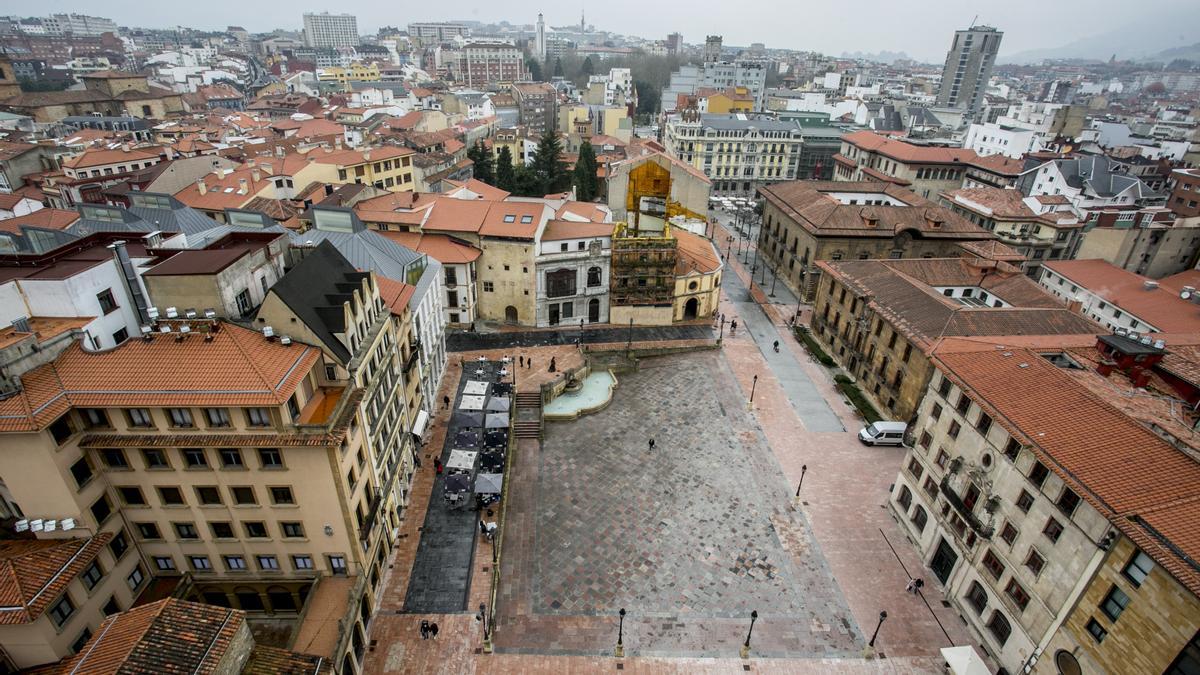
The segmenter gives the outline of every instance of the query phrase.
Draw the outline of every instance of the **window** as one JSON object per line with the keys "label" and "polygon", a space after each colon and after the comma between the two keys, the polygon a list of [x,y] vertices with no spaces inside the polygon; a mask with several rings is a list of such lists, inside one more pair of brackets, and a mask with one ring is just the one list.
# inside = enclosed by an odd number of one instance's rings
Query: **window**
{"label": "window", "polygon": [[929,494],[931,498],[935,500],[939,490],[937,484],[933,481],[931,477],[927,477],[923,485],[923,489]]}
{"label": "window", "polygon": [[932,439],[930,435],[927,431],[923,431],[920,437],[919,442],[920,446],[925,449],[929,449]]}
{"label": "window", "polygon": [[146,540],[156,540],[161,539],[161,533],[156,523],[152,522],[143,522],[141,523],[135,523],[135,527],[138,531],[140,538]]}
{"label": "window", "polygon": [[1006,643],[1011,633],[1011,626],[1006,618],[998,611],[993,611],[991,618],[987,625],[989,630],[998,643],[1002,646]]}
{"label": "window", "polygon": [[311,556],[307,555],[292,555],[291,558],[293,566],[297,571],[312,570],[313,568],[313,562]]}
{"label": "window", "polygon": [[1057,542],[1063,532],[1063,527],[1057,520],[1052,517],[1048,519],[1042,533],[1053,542]]}
{"label": "window", "polygon": [[[943,375],[942,379],[939,385],[938,394],[944,399],[948,398],[951,388],[951,382]],[[876,334],[878,335],[878,329]]]}
{"label": "window", "polygon": [[123,503],[129,506],[146,506],[147,502],[140,488],[135,486],[122,486],[116,488],[118,493],[121,497]]}
{"label": "window", "polygon": [[1028,513],[1033,504],[1034,500],[1033,496],[1027,490],[1022,490],[1016,502],[1016,506],[1023,512]]}
{"label": "window", "polygon": [[279,449],[268,448],[258,449],[261,468],[266,469],[283,469],[283,463]]}
{"label": "window", "polygon": [[260,569],[264,571],[278,571],[279,567],[278,558],[274,555],[257,555],[257,562]]}
{"label": "window", "polygon": [[219,491],[216,486],[197,486],[195,489],[198,501],[202,505],[208,506],[213,505],[220,505],[222,502]]}
{"label": "window", "polygon": [[1113,622],[1117,621],[1119,617],[1130,602],[1130,597],[1114,584],[1100,606],[1102,612]]}
{"label": "window", "polygon": [[964,393],[961,393],[956,408],[957,412],[965,416],[969,409],[971,404],[970,398]]}
{"label": "window", "polygon": [[102,462],[110,469],[125,470],[129,468],[128,462],[123,450],[122,449],[104,449],[100,450]]}
{"label": "window", "polygon": [[1078,505],[1080,501],[1080,497],[1069,488],[1064,486],[1062,493],[1057,501],[1057,505],[1060,510],[1069,517]]}
{"label": "window", "polygon": [[107,617],[122,611],[119,604],[114,596],[109,598],[109,599],[102,608],[103,615]]}
{"label": "window", "polygon": [[74,463],[70,468],[71,473],[78,487],[82,488],[91,480],[94,475],[91,467],[85,455]]}
{"label": "window", "polygon": [[247,418],[247,422],[249,426],[258,427],[264,427],[272,425],[269,409],[260,407],[258,408],[248,408],[245,410]]}
{"label": "window", "polygon": [[72,653],[78,653],[84,648],[91,637],[92,633],[90,629],[85,627],[84,629],[70,647]]}
{"label": "window", "polygon": [[1015,605],[1023,611],[1028,604],[1030,597],[1022,586],[1015,580],[1015,579],[1011,579],[1006,587],[1005,592]]}
{"label": "window", "polygon": [[1007,443],[1004,449],[1004,455],[1011,461],[1015,462],[1019,454],[1020,448],[1020,444],[1015,438],[1010,438]]}
{"label": "window", "polygon": [[288,505],[295,504],[294,496],[290,487],[269,487],[272,503],[278,505]]}
{"label": "window", "polygon": [[1005,568],[1002,562],[993,553],[990,549],[985,554],[983,560],[983,566],[995,580],[999,580],[1003,575]]}
{"label": "window", "polygon": [[943,411],[943,407],[939,404],[935,403],[931,410],[931,416],[934,421],[939,420]]}
{"label": "window", "polygon": [[927,523],[928,517],[926,510],[922,506],[918,505],[914,511],[911,520],[912,522],[919,532],[923,532],[924,528]]}
{"label": "window", "polygon": [[210,522],[209,525],[214,538],[221,539],[231,539],[235,537],[234,531],[231,523],[227,522]]}
{"label": "window", "polygon": [[248,521],[243,524],[248,538],[268,538],[268,533],[264,522],[259,521]]}
{"label": "window", "polygon": [[248,486],[238,486],[229,488],[235,505],[257,505],[257,500],[252,487]]}
{"label": "window", "polygon": [[600,267],[590,267],[587,271],[587,287],[600,287],[602,274]]}
{"label": "window", "polygon": [[240,555],[223,555],[223,561],[227,569],[231,571],[243,571],[247,569],[247,565],[244,557]]}
{"label": "window", "polygon": [[183,455],[186,467],[190,469],[204,468],[208,467],[207,459],[204,450],[192,448],[182,450]]}
{"label": "window", "polygon": [[956,439],[961,431],[961,426],[957,420],[952,421],[947,433],[952,438]]}
{"label": "window", "polygon": [[987,414],[982,411],[981,410],[976,425],[977,430],[980,434],[986,436],[992,424],[992,418]]}
{"label": "window", "polygon": [[935,462],[939,467],[945,469],[947,464],[949,460],[949,456],[943,449],[939,449]]}
{"label": "window", "polygon": [[1139,549],[1123,570],[1123,575],[1136,587],[1140,587],[1154,567],[1152,559],[1146,554]]}
{"label": "window", "polygon": [[305,536],[302,523],[298,522],[281,522],[281,527],[284,537],[289,538],[302,538]]}
{"label": "window", "polygon": [[1098,643],[1103,642],[1107,635],[1107,632],[1094,618],[1089,620],[1085,627],[1087,631]]}
{"label": "window", "polygon": [[1045,559],[1035,550],[1031,549],[1025,561],[1024,565],[1036,578],[1044,568],[1045,563]]}
{"label": "window", "polygon": [[96,295],[102,314],[106,315],[118,309],[118,306],[110,288],[104,290]]}
{"label": "window", "polygon": [[145,428],[154,426],[152,416],[149,410],[144,408],[133,408],[125,410],[129,423],[133,427]]}
{"label": "window", "polygon": [[918,461],[914,458],[908,463],[908,470],[915,478],[919,479],[923,473],[923,469]]}
{"label": "window", "polygon": [[189,540],[200,539],[195,525],[193,523],[173,523],[176,534],[179,539]]}
{"label": "window", "polygon": [[62,627],[68,620],[74,612],[75,608],[69,597],[64,594],[58,601],[51,606],[48,613],[52,621],[56,627]]}
{"label": "window", "polygon": [[1049,473],[1048,468],[1039,461],[1036,461],[1030,471],[1029,480],[1036,486],[1040,488],[1044,483]]}
{"label": "window", "polygon": [[987,595],[985,590],[977,580],[972,582],[965,598],[978,614],[982,614],[987,605]]}
{"label": "window", "polygon": [[171,571],[176,569],[173,557],[169,556],[154,556],[153,561],[156,568],[161,571]]}
{"label": "window", "polygon": [[345,575],[347,571],[345,556],[341,555],[328,555],[327,557],[332,575]]}
{"label": "window", "polygon": [[212,571],[211,562],[207,556],[199,555],[188,556],[189,563],[193,570],[199,572]]}
{"label": "window", "polygon": [[103,409],[93,408],[87,408],[85,409],[80,409],[79,413],[85,427],[89,429],[102,428],[106,429],[111,427],[108,416]]}
{"label": "window", "polygon": [[166,469],[170,467],[166,454],[163,450],[157,449],[142,449],[143,459],[147,469]]}
{"label": "window", "polygon": [[244,468],[244,462],[240,450],[236,448],[224,448],[219,450],[219,455],[223,468]]}
{"label": "window", "polygon": [[103,577],[103,572],[100,567],[99,562],[94,560],[84,571],[81,576],[84,585],[90,592],[100,582]]}
{"label": "window", "polygon": [[146,578],[143,569],[139,563],[126,578],[127,584],[131,590],[136,590],[142,585]]}
{"label": "window", "polygon": [[230,418],[228,409],[222,408],[206,408],[205,411],[207,422],[210,427],[230,427]]}
{"label": "window", "polygon": [[112,509],[111,504],[106,494],[102,494],[101,497],[94,502],[90,508],[91,513],[98,524],[103,524],[112,513]]}
{"label": "window", "polygon": [[129,547],[125,532],[122,530],[115,535],[109,544],[110,551],[115,560],[120,560]]}
{"label": "window", "polygon": [[168,408],[168,413],[173,427],[189,428],[194,426],[191,410],[186,408]]}
{"label": "window", "polygon": [[1003,527],[1000,534],[1001,539],[1011,546],[1019,534],[1017,529],[1010,523],[1006,522]]}
{"label": "window", "polygon": [[494,286],[493,282],[489,281],[485,281],[482,283],[483,291],[489,293],[494,292]]}

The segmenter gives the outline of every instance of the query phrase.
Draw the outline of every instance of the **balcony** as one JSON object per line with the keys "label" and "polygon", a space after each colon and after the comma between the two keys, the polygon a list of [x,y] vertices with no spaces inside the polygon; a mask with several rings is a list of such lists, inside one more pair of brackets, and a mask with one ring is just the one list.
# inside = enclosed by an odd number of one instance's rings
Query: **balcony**
{"label": "balcony", "polygon": [[947,501],[959,514],[966,522],[972,531],[978,536],[985,539],[990,539],[994,533],[994,528],[989,525],[984,525],[971,509],[968,509],[966,505],[949,484],[949,473],[940,482],[941,492]]}
{"label": "balcony", "polygon": [[370,504],[368,508],[368,513],[361,526],[359,532],[359,536],[361,540],[365,540],[369,539],[376,523],[381,517],[384,503],[383,494],[378,488],[372,493]]}
{"label": "balcony", "polygon": [[414,346],[409,356],[405,361],[402,370],[405,376],[409,375],[413,368],[419,361],[420,352],[418,348]]}

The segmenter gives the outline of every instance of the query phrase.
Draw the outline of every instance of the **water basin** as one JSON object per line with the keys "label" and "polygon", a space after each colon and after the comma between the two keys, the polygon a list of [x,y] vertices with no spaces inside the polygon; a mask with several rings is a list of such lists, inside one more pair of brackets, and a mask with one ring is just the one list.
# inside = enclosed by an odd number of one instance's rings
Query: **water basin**
{"label": "water basin", "polygon": [[543,413],[546,420],[572,420],[582,415],[602,410],[611,400],[613,390],[618,382],[610,371],[602,370],[590,374],[583,380],[582,385],[577,391],[562,393],[544,407]]}

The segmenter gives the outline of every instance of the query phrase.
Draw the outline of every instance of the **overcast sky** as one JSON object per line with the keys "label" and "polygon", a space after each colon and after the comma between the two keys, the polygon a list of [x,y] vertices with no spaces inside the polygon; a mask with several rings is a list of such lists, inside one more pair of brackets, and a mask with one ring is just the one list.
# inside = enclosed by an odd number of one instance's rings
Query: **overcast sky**
{"label": "overcast sky", "polygon": [[[916,58],[937,62],[943,61],[954,30],[968,26],[978,14],[978,23],[994,25],[1005,33],[1000,55],[1041,48],[1057,47],[1080,39],[1142,28],[1143,41],[1161,40],[1161,48],[1200,42],[1200,0],[929,0],[738,0],[721,2],[686,0],[611,0],[606,3],[589,3],[587,21],[599,29],[657,39],[675,30],[682,33],[686,42],[699,43],[707,33],[723,34],[726,44],[741,45],[762,41],[769,47],[808,49],[834,55],[849,52],[903,51]],[[235,23],[255,32],[275,28],[300,29],[304,11],[337,11],[357,14],[361,33],[371,33],[385,24],[403,27],[411,21],[470,19],[488,22],[534,23],[538,11],[544,11],[549,25],[577,24],[583,3],[540,0],[429,2],[299,0],[294,2],[230,0],[167,1],[121,0],[54,0],[34,4],[0,0],[0,14],[70,11],[108,16],[122,25],[154,27],[188,26],[215,30]],[[1148,26],[1161,26],[1161,32],[1151,39]]]}

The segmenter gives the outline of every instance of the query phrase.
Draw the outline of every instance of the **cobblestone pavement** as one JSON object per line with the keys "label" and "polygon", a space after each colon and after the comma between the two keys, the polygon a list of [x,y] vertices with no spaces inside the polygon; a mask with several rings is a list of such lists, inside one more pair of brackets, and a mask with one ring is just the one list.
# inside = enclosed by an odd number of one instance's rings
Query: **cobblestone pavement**
{"label": "cobblestone pavement", "polygon": [[[627,609],[625,647],[640,654],[687,656],[733,655],[746,634],[752,609],[759,613],[752,644],[756,655],[834,657],[859,652],[864,641],[804,521],[788,508],[788,487],[719,354],[711,352],[648,360],[640,372],[623,376],[610,407],[574,422],[549,424],[539,453],[521,452],[513,475],[510,514],[525,512],[532,528],[510,521],[502,564],[498,650],[596,653],[611,649],[617,609]],[[564,634],[555,617],[571,617],[575,632]]]}

